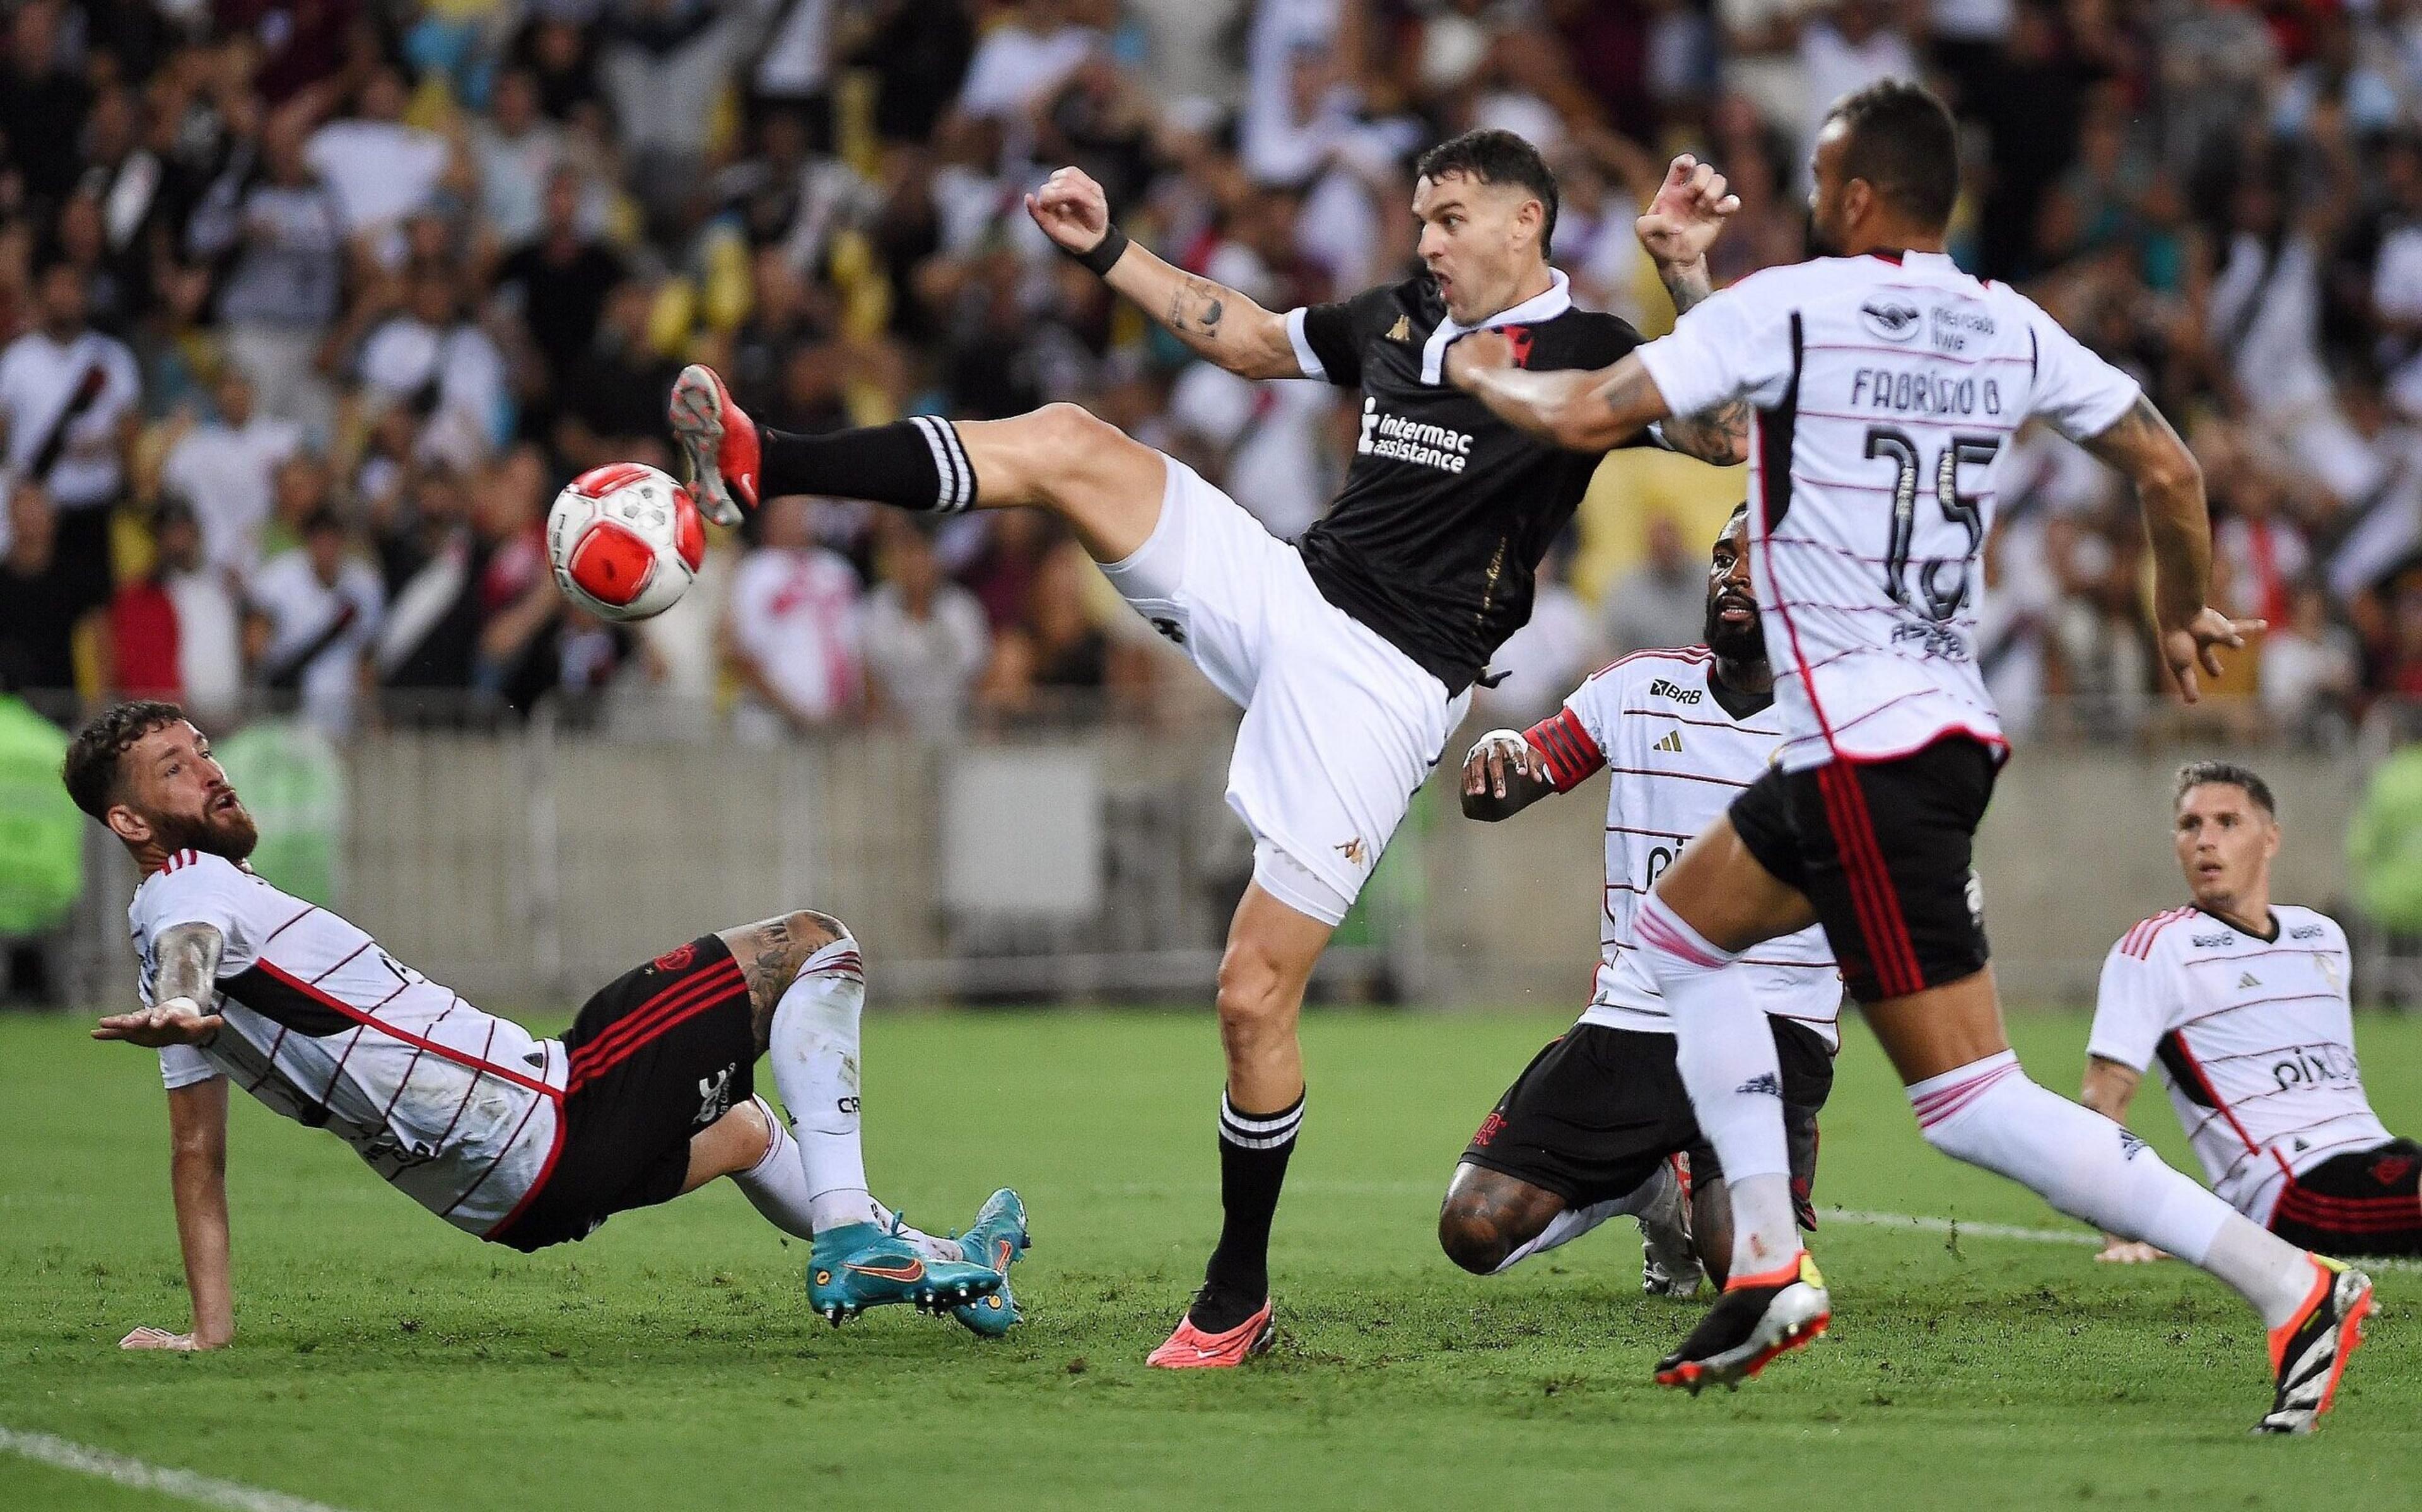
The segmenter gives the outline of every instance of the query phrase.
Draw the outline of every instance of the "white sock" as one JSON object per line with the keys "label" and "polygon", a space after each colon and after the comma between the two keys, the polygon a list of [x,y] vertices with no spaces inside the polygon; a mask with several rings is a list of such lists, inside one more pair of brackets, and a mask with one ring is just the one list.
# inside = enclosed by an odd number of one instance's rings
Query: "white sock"
{"label": "white sock", "polygon": [[2115,1122],[2040,1087],[2025,1075],[2013,1052],[2006,1051],[1907,1087],[1927,1141],[1949,1155],[2021,1182],[2063,1212],[2123,1237],[2148,1242],[2198,1267],[2240,1291],[2273,1329],[2292,1317],[2311,1287],[2313,1271],[2303,1252],[2253,1224],[2199,1184],[2167,1166],[2147,1146]]}
{"label": "white sock", "polygon": [[752,1098],[773,1132],[763,1158],[748,1171],[735,1174],[732,1179],[761,1214],[784,1232],[801,1239],[813,1239],[813,1227],[809,1192],[797,1146],[783,1122],[763,1097]]}
{"label": "white sock", "polygon": [[1674,1179],[1669,1169],[1662,1166],[1630,1194],[1580,1208],[1567,1208],[1555,1215],[1538,1236],[1511,1252],[1492,1273],[1502,1274],[1525,1259],[1570,1242],[1614,1217],[1639,1213],[1651,1208],[1659,1198],[1660,1183]]}
{"label": "white sock", "polygon": [[1765,1275],[1788,1263],[1802,1248],[1791,1198],[1789,1156],[1784,1125],[1780,1066],[1767,1017],[1749,996],[1722,974],[1736,956],[1713,946],[1652,894],[1635,917],[1640,947],[1665,1000],[1675,1036],[1677,1066],[1699,1125],[1725,1173],[1734,1225],[1730,1275],[1737,1278]]}
{"label": "white sock", "polygon": [[[786,1218],[803,1206],[811,1231],[868,1223],[889,1230],[898,1221],[869,1191],[860,1138],[860,1021],[865,997],[863,969],[856,941],[845,935],[812,954],[777,1005],[770,1031],[768,1058],[775,1083],[794,1117],[791,1132],[803,1182],[785,1195],[783,1217],[767,1216],[792,1233]],[[901,1226],[900,1234],[931,1258],[955,1260],[962,1257],[958,1244]]]}

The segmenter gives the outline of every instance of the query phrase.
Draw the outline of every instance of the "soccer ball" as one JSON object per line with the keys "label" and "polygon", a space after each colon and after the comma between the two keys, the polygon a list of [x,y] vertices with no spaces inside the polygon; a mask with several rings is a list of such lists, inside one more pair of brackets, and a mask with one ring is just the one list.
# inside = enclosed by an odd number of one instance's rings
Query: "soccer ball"
{"label": "soccer ball", "polygon": [[578,476],[558,494],[548,517],[547,546],[555,576],[564,595],[574,602],[610,621],[637,621],[662,614],[679,600],[693,581],[704,551],[703,522],[686,489],[658,469],[635,461],[599,467]]}

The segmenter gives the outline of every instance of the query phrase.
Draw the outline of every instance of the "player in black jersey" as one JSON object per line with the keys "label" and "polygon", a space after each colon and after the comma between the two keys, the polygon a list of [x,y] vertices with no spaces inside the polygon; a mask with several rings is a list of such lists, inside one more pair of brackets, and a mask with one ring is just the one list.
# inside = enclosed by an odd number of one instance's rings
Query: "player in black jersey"
{"label": "player in black jersey", "polygon": [[[1421,158],[1413,200],[1423,274],[1348,300],[1282,314],[1156,257],[1111,226],[1103,189],[1077,168],[1060,169],[1026,204],[1050,239],[1208,360],[1249,379],[1313,377],[1363,391],[1361,429],[1345,486],[1327,516],[1289,546],[1187,468],[1068,403],[1002,421],[953,423],[928,417],[815,438],[760,429],[703,366],[684,371],[670,406],[700,509],[728,524],[760,498],[800,492],[863,498],[927,511],[1031,505],[1058,514],[1136,608],[1244,709],[1227,796],[1256,837],[1254,877],[1231,924],[1217,995],[1228,1075],[1220,1122],[1224,1229],[1187,1317],[1151,1363],[1174,1367],[1236,1365],[1273,1336],[1266,1253],[1270,1224],[1305,1103],[1297,1020],[1307,977],[1461,716],[1492,652],[1531,613],[1534,568],[1581,499],[1596,461],[1531,438],[1442,380],[1444,351],[1462,333],[1495,327],[1533,368],[1588,368],[1612,363],[1642,342],[1625,320],[1577,309],[1548,257],[1557,212],[1557,185],[1536,150],[1513,133],[1479,131],[1450,140]],[[1637,229],[1682,310],[1709,293],[1704,253],[1737,203],[1712,168],[1678,158]],[[1742,459],[1746,411],[1668,422],[1663,443],[1722,463]]]}

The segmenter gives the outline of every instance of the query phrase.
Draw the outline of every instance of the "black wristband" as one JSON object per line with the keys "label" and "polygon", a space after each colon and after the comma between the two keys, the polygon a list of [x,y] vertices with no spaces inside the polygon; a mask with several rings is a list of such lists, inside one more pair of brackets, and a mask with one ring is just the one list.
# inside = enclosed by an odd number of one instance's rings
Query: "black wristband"
{"label": "black wristband", "polygon": [[1098,276],[1106,278],[1130,243],[1130,238],[1113,223],[1108,225],[1105,234],[1093,248],[1082,253],[1061,248],[1062,252]]}

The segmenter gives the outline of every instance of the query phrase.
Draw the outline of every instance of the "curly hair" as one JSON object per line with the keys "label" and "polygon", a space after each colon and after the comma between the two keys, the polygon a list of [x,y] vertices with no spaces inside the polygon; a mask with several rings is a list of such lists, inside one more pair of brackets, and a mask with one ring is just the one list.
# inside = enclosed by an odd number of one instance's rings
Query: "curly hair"
{"label": "curly hair", "polygon": [[187,718],[179,705],[162,701],[139,700],[118,703],[91,719],[73,738],[62,765],[62,781],[78,807],[97,820],[102,819],[118,793],[120,760],[128,750],[151,732]]}

